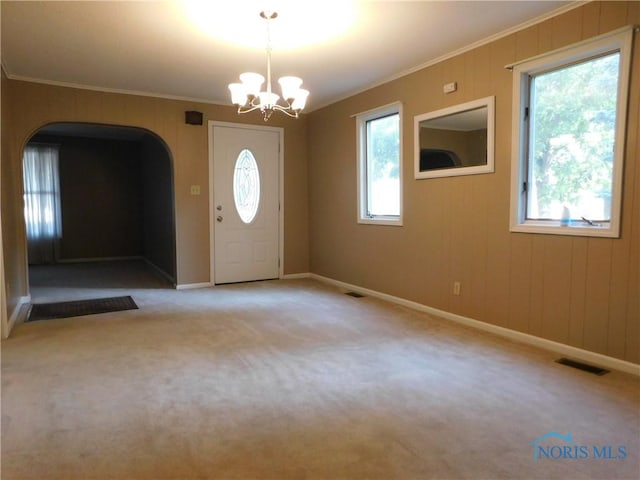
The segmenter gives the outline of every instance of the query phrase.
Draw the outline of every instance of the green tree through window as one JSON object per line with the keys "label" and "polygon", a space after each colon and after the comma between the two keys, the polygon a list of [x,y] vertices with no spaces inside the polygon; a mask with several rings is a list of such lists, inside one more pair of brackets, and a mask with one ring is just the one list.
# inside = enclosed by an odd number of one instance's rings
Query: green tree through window
{"label": "green tree through window", "polygon": [[586,218],[607,222],[611,216],[611,199],[618,81],[620,53],[611,54],[533,76],[530,84],[531,106],[530,134],[531,146],[528,184],[527,219],[560,219],[564,208],[568,209],[574,219]]}
{"label": "green tree through window", "polygon": [[373,120],[367,121],[367,185],[369,194],[368,211],[369,215],[399,215],[398,191],[399,187],[399,116],[398,113]]}
{"label": "green tree through window", "polygon": [[356,115],[358,175],[358,223],[371,224],[402,226],[402,106],[401,102],[396,102]]}
{"label": "green tree through window", "polygon": [[510,228],[511,232],[617,238],[621,233],[626,127],[634,27],[624,27],[508,66],[513,70],[513,117]]}

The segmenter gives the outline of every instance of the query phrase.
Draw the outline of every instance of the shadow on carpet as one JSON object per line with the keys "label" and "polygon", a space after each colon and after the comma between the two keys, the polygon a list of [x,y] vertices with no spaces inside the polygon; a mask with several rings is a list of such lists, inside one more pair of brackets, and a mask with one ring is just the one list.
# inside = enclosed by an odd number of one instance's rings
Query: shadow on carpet
{"label": "shadow on carpet", "polygon": [[73,317],[128,310],[139,309],[131,296],[122,296],[120,297],[114,297],[74,301],[51,303],[33,304],[29,311],[25,322]]}

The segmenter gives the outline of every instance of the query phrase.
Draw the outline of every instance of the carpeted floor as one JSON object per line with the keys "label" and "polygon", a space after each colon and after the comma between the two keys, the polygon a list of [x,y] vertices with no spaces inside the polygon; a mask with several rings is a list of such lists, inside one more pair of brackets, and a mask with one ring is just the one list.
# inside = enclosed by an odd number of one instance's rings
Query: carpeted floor
{"label": "carpeted floor", "polygon": [[[140,310],[16,325],[10,339],[2,342],[2,480],[41,479],[355,479],[640,478],[640,380],[616,371],[600,377],[555,363],[556,355],[485,334],[369,297],[355,298],[311,280],[257,282],[190,291],[173,291],[134,264],[126,266],[131,284],[92,272],[97,282],[60,280],[55,288],[46,283],[55,272],[32,272],[34,301],[59,301],[73,289],[74,299],[132,294]],[[559,434],[539,442],[553,458],[534,458],[534,441],[552,432]],[[596,454],[620,457],[621,446],[626,458],[592,458]],[[573,459],[559,454],[588,453]],[[570,444],[558,438],[571,434]]]}

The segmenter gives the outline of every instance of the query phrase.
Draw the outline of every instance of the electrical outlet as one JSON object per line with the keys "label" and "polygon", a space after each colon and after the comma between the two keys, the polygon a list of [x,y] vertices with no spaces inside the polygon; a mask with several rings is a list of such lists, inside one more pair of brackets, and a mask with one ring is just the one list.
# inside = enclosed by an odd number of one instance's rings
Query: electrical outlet
{"label": "electrical outlet", "polygon": [[190,190],[191,195],[200,195],[200,185],[191,185]]}
{"label": "electrical outlet", "polygon": [[457,296],[459,296],[461,291],[461,284],[459,281],[455,281],[453,285],[453,294]]}

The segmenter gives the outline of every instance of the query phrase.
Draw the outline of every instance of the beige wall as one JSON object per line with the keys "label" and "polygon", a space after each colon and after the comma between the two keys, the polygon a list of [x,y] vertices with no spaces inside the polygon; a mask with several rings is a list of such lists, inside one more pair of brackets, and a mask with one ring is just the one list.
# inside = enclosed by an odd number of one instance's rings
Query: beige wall
{"label": "beige wall", "polygon": [[[598,2],[592,3],[310,114],[309,121],[309,153],[311,269],[314,273],[401,297],[443,310],[639,364],[640,360],[640,199],[640,171],[638,149],[640,86],[640,35],[636,35],[625,166],[622,232],[621,239],[610,239],[509,233],[512,74],[503,66],[629,24],[640,24],[640,2]],[[421,180],[413,180],[413,116],[491,95],[496,95],[496,135],[495,174]],[[357,225],[355,118],[351,115],[396,101],[403,102],[403,177],[404,227]],[[446,95],[442,93],[442,84],[456,81],[459,91]],[[462,283],[461,296],[451,294],[454,280]]]}
{"label": "beige wall", "polygon": [[[237,116],[233,107],[194,103],[183,101],[91,91],[2,79],[2,225],[6,283],[9,312],[13,310],[20,297],[28,293],[22,201],[21,161],[24,144],[37,129],[48,123],[65,121],[134,126],[147,129],[157,134],[165,141],[173,156],[174,167],[176,222],[176,267],[178,284],[194,284],[209,281],[209,222],[208,147],[207,120],[264,125],[260,115]],[[305,117],[298,120],[274,116],[269,125],[284,127],[284,199],[284,273],[288,274],[308,271],[307,166],[307,122]],[[197,110],[204,112],[205,126],[194,126],[183,123],[185,110]],[[190,196],[190,185],[201,184],[201,196]]]}

